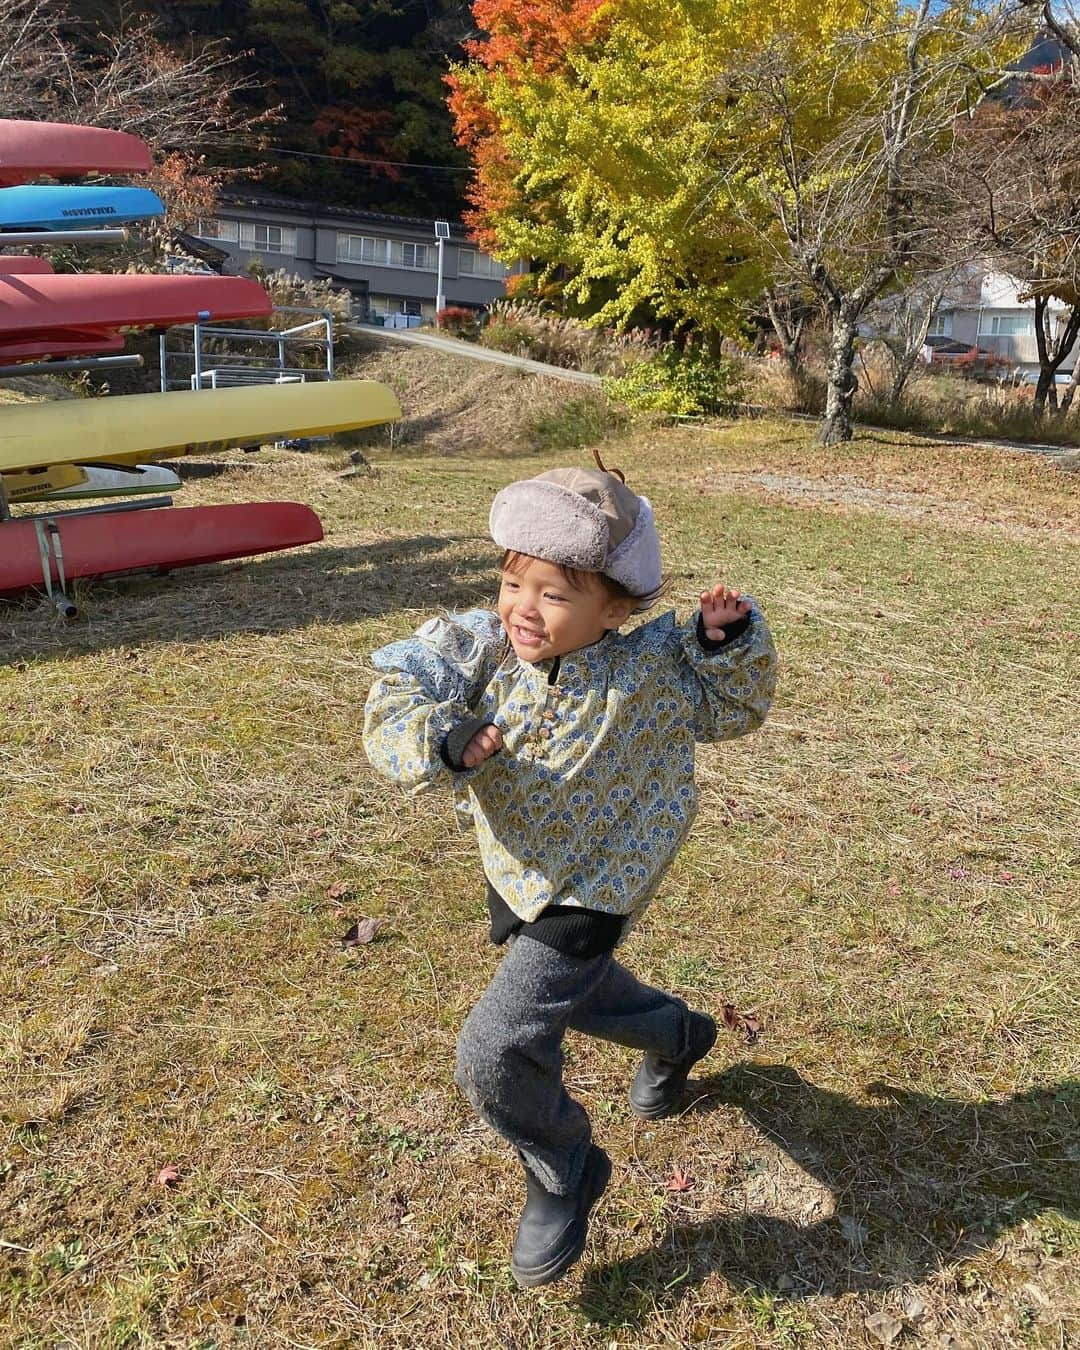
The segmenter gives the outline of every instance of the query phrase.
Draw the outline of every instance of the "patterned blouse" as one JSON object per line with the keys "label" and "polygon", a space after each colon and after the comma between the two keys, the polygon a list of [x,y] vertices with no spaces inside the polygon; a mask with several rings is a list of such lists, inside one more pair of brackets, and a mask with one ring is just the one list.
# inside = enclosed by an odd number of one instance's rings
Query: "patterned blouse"
{"label": "patterned blouse", "polygon": [[[615,632],[560,659],[531,663],[519,660],[506,640],[497,614],[482,609],[430,620],[410,639],[389,644],[371,656],[379,676],[367,698],[363,741],[374,769],[414,791],[444,783],[452,785],[456,805],[475,822],[486,877],[517,916],[530,923],[550,904],[573,905],[629,917],[627,932],[649,902],[692,824],[697,804],[694,776],[695,744],[743,736],[763,723],[775,688],[776,654],[766,623],[755,605],[750,624],[741,635],[709,654],[698,641],[696,620],[678,627],[671,611],[625,634]],[[476,768],[454,774],[439,755],[444,739],[455,726],[474,717],[497,724],[505,747]]]}

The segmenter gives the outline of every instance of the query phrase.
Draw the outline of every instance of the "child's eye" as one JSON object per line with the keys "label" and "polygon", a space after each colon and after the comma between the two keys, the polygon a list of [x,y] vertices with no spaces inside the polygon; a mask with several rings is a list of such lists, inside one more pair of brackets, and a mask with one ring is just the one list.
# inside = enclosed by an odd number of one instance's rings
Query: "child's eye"
{"label": "child's eye", "polygon": [[519,589],[518,583],[515,581],[507,578],[503,578],[502,585],[504,589],[513,590]]}
{"label": "child's eye", "polygon": [[557,602],[561,602],[565,599],[560,595],[553,593],[545,593],[545,599]]}

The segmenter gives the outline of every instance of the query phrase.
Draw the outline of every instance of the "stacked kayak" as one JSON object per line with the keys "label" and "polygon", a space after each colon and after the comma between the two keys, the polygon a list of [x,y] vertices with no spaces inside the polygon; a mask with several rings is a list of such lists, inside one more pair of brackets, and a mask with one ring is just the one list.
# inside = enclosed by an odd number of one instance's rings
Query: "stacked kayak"
{"label": "stacked kayak", "polygon": [[74,356],[123,348],[125,331],[163,327],[209,319],[228,319],[270,316],[273,302],[261,286],[247,278],[192,275],[17,275],[0,273],[0,361],[45,356]]}
{"label": "stacked kayak", "polygon": [[[282,502],[174,509],[167,494],[181,486],[179,475],[156,461],[185,454],[318,435],[382,423],[401,416],[392,391],[371,381],[345,381],[70,400],[0,406],[0,596],[43,587],[67,614],[72,608],[64,589],[72,578],[163,571],[295,547],[322,539],[322,525],[307,505]],[[246,278],[212,276],[55,274],[48,259],[0,254],[0,364],[11,374],[27,361],[39,372],[51,361],[104,366],[100,354],[122,351],[128,333],[191,323],[270,316],[272,304],[264,289]],[[146,189],[120,185],[69,183],[79,177],[147,172],[152,166],[148,148],[133,135],[97,128],[0,120],[0,250],[17,244],[121,240],[124,226],[162,216],[161,199]],[[10,518],[8,503],[46,502],[47,513]],[[103,499],[103,505],[73,509],[81,499]],[[36,184],[44,176],[61,183]]]}
{"label": "stacked kayak", "polygon": [[9,520],[0,529],[0,595],[42,586],[51,593],[75,578],[98,578],[140,572],[162,572],[284,549],[318,541],[323,537],[321,522],[309,507],[289,501],[103,514],[62,513]]}
{"label": "stacked kayak", "polygon": [[50,472],[69,472],[78,476],[66,485],[47,491],[24,491],[22,495],[11,499],[24,502],[33,501],[55,501],[130,496],[148,493],[168,493],[182,488],[182,481],[175,471],[159,464],[135,465],[85,463],[53,466]]}
{"label": "stacked kayak", "polygon": [[[164,204],[154,192],[144,188],[101,186],[58,186],[38,185],[13,187],[0,191],[0,231],[59,231],[103,225],[121,225],[155,218],[165,215]],[[0,232],[0,245],[4,241]]]}
{"label": "stacked kayak", "polygon": [[5,475],[4,481],[9,501],[17,503],[129,496],[147,493],[163,493],[178,490],[183,484],[176,472],[160,464],[132,465],[112,463],[73,463],[45,466]]}
{"label": "stacked kayak", "polygon": [[0,121],[0,187],[30,183],[41,177],[62,179],[83,177],[93,174],[121,175],[148,172],[153,168],[149,148],[136,136],[115,130],[58,123],[6,119]]}
{"label": "stacked kayak", "polygon": [[120,398],[75,399],[0,408],[0,474],[26,471],[42,464],[88,463],[132,464],[195,453],[215,453],[225,449],[260,445],[272,441],[331,434],[392,421],[401,416],[398,400],[386,386],[372,381],[329,382],[131,395]]}

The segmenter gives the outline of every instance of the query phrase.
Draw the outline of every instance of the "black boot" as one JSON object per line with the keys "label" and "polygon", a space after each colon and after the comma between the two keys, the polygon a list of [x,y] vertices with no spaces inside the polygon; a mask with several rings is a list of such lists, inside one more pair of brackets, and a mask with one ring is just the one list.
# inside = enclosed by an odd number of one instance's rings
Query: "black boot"
{"label": "black boot", "polygon": [[511,1255],[511,1271],[517,1283],[523,1287],[539,1286],[557,1280],[581,1255],[586,1241],[589,1211],[605,1190],[611,1174],[611,1165],[605,1151],[591,1144],[579,1183],[574,1193],[560,1197],[547,1191],[525,1166],[527,1200],[520,1220]]}
{"label": "black boot", "polygon": [[630,1089],[630,1105],[636,1115],[649,1121],[671,1115],[679,1106],[691,1068],[711,1050],[717,1038],[717,1026],[714,1020],[706,1014],[690,1012],[689,1052],[680,1060],[667,1060],[650,1052],[646,1054]]}

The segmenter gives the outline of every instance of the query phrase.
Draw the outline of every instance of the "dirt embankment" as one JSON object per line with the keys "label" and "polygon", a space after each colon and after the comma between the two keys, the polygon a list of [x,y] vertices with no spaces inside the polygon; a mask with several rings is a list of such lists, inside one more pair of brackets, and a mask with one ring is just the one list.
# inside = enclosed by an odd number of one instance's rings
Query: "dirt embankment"
{"label": "dirt embankment", "polygon": [[395,448],[419,445],[443,454],[517,452],[535,447],[538,424],[576,401],[604,401],[601,393],[569,386],[563,381],[423,348],[371,339],[351,338],[341,362],[342,373],[381,381],[392,387],[402,403],[403,419],[391,429],[376,429],[370,438],[379,444],[392,442]]}

